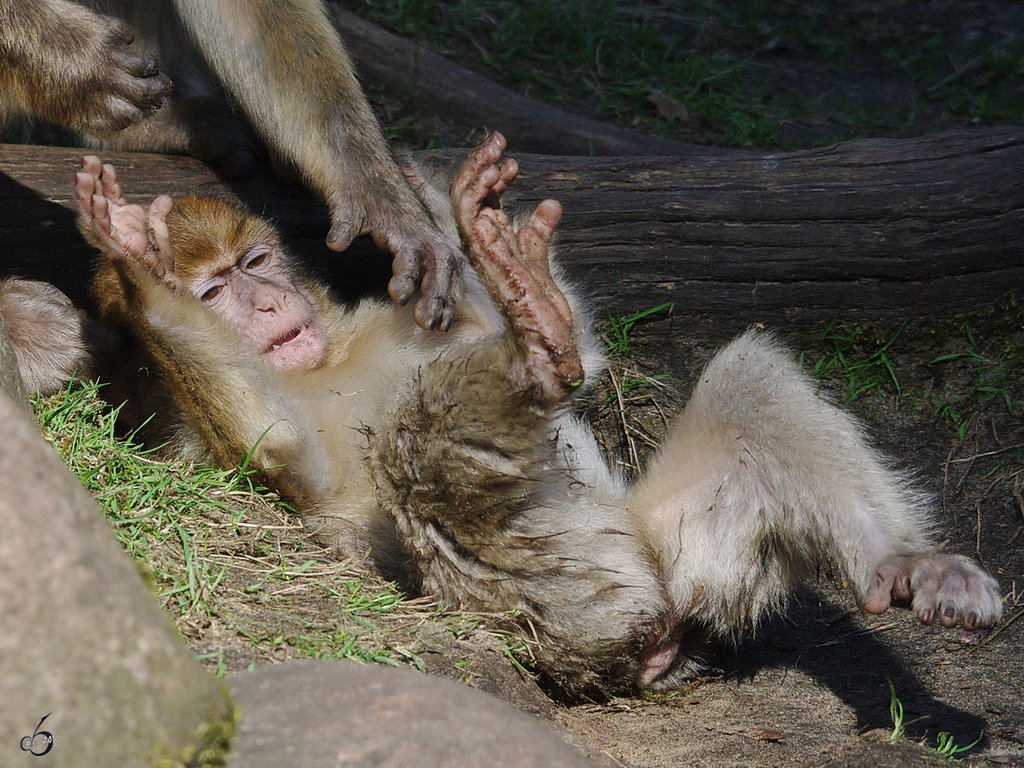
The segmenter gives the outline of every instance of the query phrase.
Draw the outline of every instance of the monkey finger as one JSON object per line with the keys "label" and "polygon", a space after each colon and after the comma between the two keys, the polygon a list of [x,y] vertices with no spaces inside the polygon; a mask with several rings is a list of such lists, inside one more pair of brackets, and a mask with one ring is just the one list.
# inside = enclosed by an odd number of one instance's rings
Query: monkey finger
{"label": "monkey finger", "polygon": [[110,164],[102,164],[102,174],[100,178],[103,188],[104,195],[111,204],[118,205],[123,205],[126,203],[117,172],[114,166]]}
{"label": "monkey finger", "polygon": [[173,199],[167,195],[159,195],[151,204],[148,211],[146,224],[148,240],[163,269],[168,272],[172,272],[174,267],[174,261],[166,218],[173,205]]}
{"label": "monkey finger", "polygon": [[82,158],[82,171],[76,173],[76,185],[80,196],[86,203],[85,207],[91,210],[91,199],[93,195],[98,194],[102,195],[102,183],[100,179],[102,168],[99,158],[95,156],[87,156]]}
{"label": "monkey finger", "polygon": [[109,39],[113,42],[120,43],[126,46],[134,42],[136,36],[133,28],[121,21],[113,17],[105,16],[104,18],[109,24]]}
{"label": "monkey finger", "polygon": [[91,218],[92,206],[92,197],[96,190],[96,176],[86,171],[78,171],[75,176],[76,181],[75,186],[77,198],[79,205],[79,212],[83,215],[88,214]]}
{"label": "monkey finger", "polygon": [[445,301],[439,326],[442,331],[446,331],[450,330],[455,318],[456,302],[456,298],[452,296]]}
{"label": "monkey finger", "polygon": [[97,132],[120,131],[138,122],[144,117],[145,112],[132,102],[125,98],[115,95],[107,95],[102,114],[96,116],[92,122],[94,128]]}
{"label": "monkey finger", "polygon": [[[443,325],[445,310],[445,301],[439,297],[424,295],[416,302],[413,311],[413,316],[416,323],[426,330],[448,329]],[[447,324],[450,326],[450,319]]]}
{"label": "monkey finger", "polygon": [[479,177],[482,170],[497,163],[507,145],[505,138],[498,132],[493,132],[475,149],[471,152],[457,172],[451,188],[451,198],[453,206],[457,208],[473,180]]}
{"label": "monkey finger", "polygon": [[409,301],[419,285],[423,272],[423,258],[418,248],[406,243],[397,243],[393,246],[390,242],[378,243],[390,249],[393,255],[392,262],[392,276],[388,284],[388,292],[394,302],[403,305]]}
{"label": "monkey finger", "polygon": [[150,54],[127,49],[118,53],[116,60],[118,68],[135,78],[152,78],[159,74],[159,64],[156,58]]}
{"label": "monkey finger", "polygon": [[98,178],[101,172],[101,161],[99,157],[94,155],[89,155],[87,156],[83,156],[80,161],[82,172]]}
{"label": "monkey finger", "polygon": [[109,214],[109,204],[107,198],[99,193],[94,193],[91,197],[91,208],[93,219],[97,228],[107,234],[111,234],[113,228],[113,224]]}
{"label": "monkey finger", "polygon": [[495,184],[500,178],[500,171],[497,166],[490,164],[478,170],[472,178],[466,179],[463,185],[461,194],[457,197],[453,197],[453,207],[457,222],[465,238],[470,228],[470,222],[489,211],[500,213],[500,209],[488,207],[487,200]]}
{"label": "monkey finger", "polygon": [[432,330],[449,330],[454,319],[455,305],[455,293],[461,261],[445,241],[435,245],[433,256],[424,262],[423,276],[421,284],[422,296],[414,309],[414,320],[423,327]]}
{"label": "monkey finger", "polygon": [[[95,214],[97,203],[93,202],[93,215],[84,218],[84,225],[94,244],[112,256],[121,257],[125,255],[125,249],[117,235],[108,216]],[[104,203],[100,202],[98,206],[102,209]]]}
{"label": "monkey finger", "polygon": [[339,252],[346,250],[352,242],[363,230],[362,217],[355,215],[350,205],[332,210],[332,226],[326,238],[326,246],[332,250]]}
{"label": "monkey finger", "polygon": [[547,262],[547,246],[554,231],[561,219],[563,211],[561,204],[555,199],[546,199],[539,204],[531,214],[527,222],[518,233],[519,241],[523,245],[524,255],[529,261],[530,256],[539,255]]}
{"label": "monkey finger", "polygon": [[504,193],[508,185],[518,176],[519,168],[517,161],[513,158],[509,157],[503,160],[498,166],[499,170],[499,179],[492,185],[491,194],[495,199],[492,204],[494,208],[500,206],[500,198]]}
{"label": "monkey finger", "polygon": [[391,299],[398,304],[403,305],[409,301],[416,289],[417,280],[405,272],[394,275],[388,282],[388,292]]}
{"label": "monkey finger", "polygon": [[[120,188],[118,173],[115,167],[109,163],[103,163],[101,166],[100,180],[104,187],[106,195],[113,201],[118,201],[123,200],[123,195]],[[110,188],[116,188],[116,194],[111,194]]]}

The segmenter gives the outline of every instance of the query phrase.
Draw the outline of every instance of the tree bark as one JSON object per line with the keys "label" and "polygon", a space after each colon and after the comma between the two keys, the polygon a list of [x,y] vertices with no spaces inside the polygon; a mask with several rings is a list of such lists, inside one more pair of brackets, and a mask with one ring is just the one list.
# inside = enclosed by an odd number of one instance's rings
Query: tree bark
{"label": "tree bark", "polygon": [[[559,258],[601,312],[630,313],[667,301],[676,302],[676,329],[726,336],[753,323],[811,329],[841,312],[845,318],[919,317],[977,308],[979,304],[1024,291],[1024,128],[1003,128],[898,140],[866,140],[792,153],[735,153],[679,158],[576,158],[517,155],[523,174],[508,194],[509,207],[531,206],[548,195],[560,199],[566,211],[561,230]],[[0,242],[6,272],[51,280],[79,301],[89,273],[89,250],[73,230],[72,179],[81,150],[0,145]],[[129,197],[145,202],[160,192],[208,194],[240,201],[278,221],[293,248],[319,267],[330,266],[334,283],[355,292],[382,290],[389,272],[388,259],[363,242],[349,254],[333,255],[322,243],[329,226],[326,211],[300,189],[264,177],[229,186],[194,159],[112,152],[104,158],[118,165]],[[424,153],[421,158],[451,168],[463,152]]]}

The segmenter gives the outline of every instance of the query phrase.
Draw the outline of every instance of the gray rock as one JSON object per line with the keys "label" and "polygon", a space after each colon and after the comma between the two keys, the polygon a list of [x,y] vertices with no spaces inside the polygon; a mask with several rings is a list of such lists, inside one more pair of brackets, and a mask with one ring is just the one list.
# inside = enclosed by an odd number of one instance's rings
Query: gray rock
{"label": "gray rock", "polygon": [[404,669],[368,666],[336,661],[310,661],[263,667],[231,677],[227,682],[239,709],[240,718],[228,763],[229,768],[350,768],[467,768],[500,766],[504,768],[585,768],[592,765],[559,738],[555,731],[496,698],[458,683]]}
{"label": "gray rock", "polygon": [[[152,765],[160,757],[184,761],[203,754],[213,756],[231,733],[233,712],[226,690],[191,657],[90,498],[38,433],[38,426],[24,414],[21,405],[0,394],[0,527],[0,764],[7,766],[52,766],[92,768]],[[38,760],[28,751],[42,752],[50,747],[46,757]]]}
{"label": "gray rock", "polygon": [[5,394],[21,407],[24,413],[29,414],[26,390],[20,374],[16,357],[10,341],[2,315],[0,315],[0,392]]}

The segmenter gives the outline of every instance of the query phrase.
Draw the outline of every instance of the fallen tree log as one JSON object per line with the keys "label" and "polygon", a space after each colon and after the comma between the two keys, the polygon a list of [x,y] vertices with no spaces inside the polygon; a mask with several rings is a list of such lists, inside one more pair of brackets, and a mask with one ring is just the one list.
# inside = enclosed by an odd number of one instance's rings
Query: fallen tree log
{"label": "fallen tree log", "polygon": [[[603,312],[628,313],[670,300],[676,304],[676,332],[703,332],[722,337],[755,323],[811,329],[842,311],[845,318],[918,317],[969,309],[1024,288],[1024,128],[949,133],[907,140],[866,140],[793,153],[745,153],[679,158],[582,158],[518,156],[523,174],[509,195],[511,205],[526,206],[552,195],[567,209],[561,230],[562,262]],[[81,150],[0,145],[0,238],[5,272],[52,280],[80,302],[89,272],[89,250],[73,230],[71,181]],[[210,194],[240,201],[278,221],[294,249],[315,264],[332,267],[332,281],[353,293],[382,289],[389,271],[387,258],[363,243],[350,254],[334,255],[322,243],[328,228],[327,212],[300,189],[264,177],[228,186],[195,159],[111,152],[132,198],[142,202],[161,192]],[[427,160],[451,167],[462,152],[426,153]]]}

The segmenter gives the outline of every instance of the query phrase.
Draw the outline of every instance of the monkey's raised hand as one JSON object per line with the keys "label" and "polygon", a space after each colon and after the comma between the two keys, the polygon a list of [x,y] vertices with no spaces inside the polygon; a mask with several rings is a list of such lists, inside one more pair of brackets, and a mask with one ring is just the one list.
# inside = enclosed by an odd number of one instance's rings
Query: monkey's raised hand
{"label": "monkey's raised hand", "polygon": [[82,170],[76,173],[76,189],[79,207],[78,226],[86,240],[115,259],[135,262],[145,267],[169,287],[179,289],[183,284],[175,272],[166,219],[173,204],[173,199],[166,195],[160,195],[151,203],[148,210],[137,204],[129,204],[124,197],[115,168],[109,164],[102,164],[97,156],[87,156],[82,158]]}
{"label": "monkey's raised hand", "polygon": [[106,133],[122,129],[140,120],[159,106],[170,92],[171,82],[159,71],[155,57],[129,49],[135,33],[117,19],[98,14],[66,0],[0,0],[0,90],[15,108],[71,128]]}
{"label": "monkey's raised hand", "polygon": [[451,195],[455,216],[471,262],[501,309],[522,350],[522,376],[527,384],[536,384],[552,400],[559,399],[583,382],[584,374],[575,339],[570,305],[551,276],[548,258],[548,242],[562,215],[561,205],[554,199],[542,201],[521,228],[515,229],[504,212],[498,207],[501,195],[518,173],[518,165],[513,158],[501,159],[507,140],[495,131],[463,163],[452,186]]}

